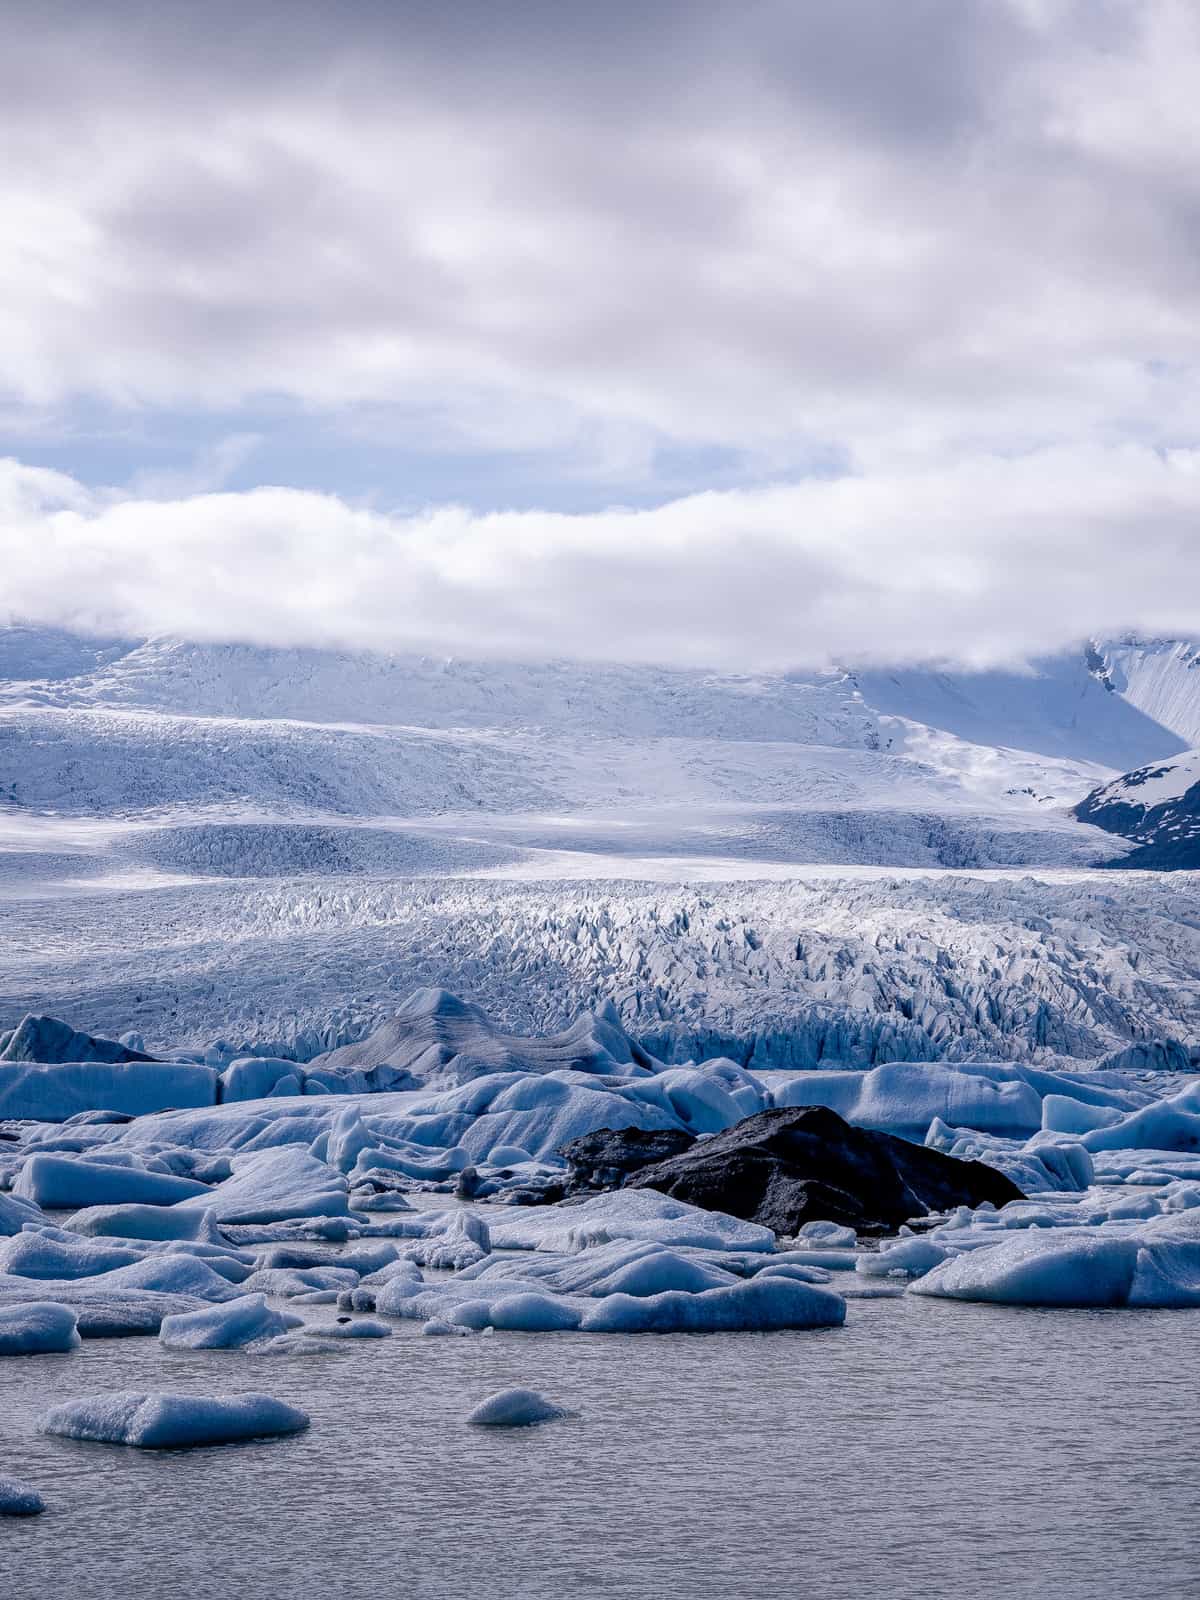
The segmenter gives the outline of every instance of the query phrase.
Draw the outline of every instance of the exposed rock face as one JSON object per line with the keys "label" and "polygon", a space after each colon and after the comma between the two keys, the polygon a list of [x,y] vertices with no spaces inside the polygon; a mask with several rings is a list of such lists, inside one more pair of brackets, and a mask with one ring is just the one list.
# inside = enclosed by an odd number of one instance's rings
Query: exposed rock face
{"label": "exposed rock face", "polygon": [[[892,1231],[911,1218],[962,1204],[976,1206],[988,1200],[997,1206],[1024,1197],[1010,1179],[982,1162],[960,1160],[896,1137],[855,1127],[825,1107],[775,1109],[756,1114],[663,1160],[639,1166],[626,1181],[630,1188],[648,1187],[688,1203],[764,1224],[780,1235],[794,1235],[807,1221],[826,1220],[853,1227],[860,1232]],[[607,1147],[608,1164],[616,1166],[617,1146]],[[627,1140],[628,1134],[612,1134],[612,1140]]]}
{"label": "exposed rock face", "polygon": [[650,1164],[660,1162],[688,1150],[696,1141],[693,1135],[677,1130],[645,1130],[630,1128],[622,1130],[601,1129],[571,1141],[561,1147],[560,1153],[568,1162],[570,1169],[569,1192],[612,1189],[623,1185],[632,1173]]}
{"label": "exposed rock face", "polygon": [[1105,865],[1134,870],[1186,870],[1200,867],[1200,751],[1192,750],[1169,759],[1136,769],[1092,791],[1074,808],[1075,817],[1133,841],[1137,848]]}

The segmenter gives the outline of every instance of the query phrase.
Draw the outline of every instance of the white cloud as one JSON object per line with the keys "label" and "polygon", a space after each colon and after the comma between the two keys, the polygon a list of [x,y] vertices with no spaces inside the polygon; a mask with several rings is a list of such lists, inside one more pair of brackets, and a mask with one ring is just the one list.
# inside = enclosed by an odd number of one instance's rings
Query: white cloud
{"label": "white cloud", "polygon": [[1005,462],[984,456],[945,467],[682,498],[654,510],[575,515],[533,512],[478,516],[447,506],[418,517],[392,517],[329,497],[275,487],[162,501],[91,493],[68,478],[11,462],[0,464],[0,511],[4,556],[3,604],[10,617],[135,636],[167,632],[194,638],[509,656],[550,656],[781,668],[822,662],[1011,661],[1124,627],[1167,634],[1200,632],[1200,454],[1126,446],[1106,451],[1048,451]]}

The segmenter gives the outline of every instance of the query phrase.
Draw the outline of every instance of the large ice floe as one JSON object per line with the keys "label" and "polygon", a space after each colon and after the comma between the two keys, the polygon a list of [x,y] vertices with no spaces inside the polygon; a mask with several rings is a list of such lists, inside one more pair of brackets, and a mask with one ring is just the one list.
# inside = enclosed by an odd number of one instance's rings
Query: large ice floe
{"label": "large ice floe", "polygon": [[263,1394],[218,1397],[149,1392],[117,1392],[74,1400],[50,1409],[38,1422],[41,1432],[81,1440],[128,1445],[148,1449],[176,1449],[297,1433],[309,1427],[309,1417],[302,1411]]}

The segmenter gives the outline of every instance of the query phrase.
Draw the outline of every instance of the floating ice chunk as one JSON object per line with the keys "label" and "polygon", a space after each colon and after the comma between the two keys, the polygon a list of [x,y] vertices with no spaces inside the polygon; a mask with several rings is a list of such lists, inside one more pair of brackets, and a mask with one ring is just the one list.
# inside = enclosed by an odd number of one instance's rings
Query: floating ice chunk
{"label": "floating ice chunk", "polygon": [[896,1062],[864,1072],[806,1072],[782,1085],[774,1094],[776,1106],[826,1105],[857,1126],[896,1133],[924,1133],[935,1116],[953,1126],[1009,1135],[1028,1134],[1041,1126],[1041,1095],[1016,1069],[997,1065],[952,1067],[936,1063]]}
{"label": "floating ice chunk", "polygon": [[443,1225],[426,1237],[405,1246],[403,1254],[410,1260],[426,1267],[458,1270],[482,1260],[491,1250],[489,1227],[482,1218],[464,1209],[443,1214]]}
{"label": "floating ice chunk", "polygon": [[377,1143],[377,1136],[365,1125],[357,1105],[349,1105],[339,1112],[330,1128],[319,1136],[309,1150],[313,1156],[347,1174],[354,1168],[361,1154]]}
{"label": "floating ice chunk", "polygon": [[0,1038],[0,1063],[75,1064],[149,1062],[152,1058],[130,1046],[76,1030],[62,1020],[44,1015],[26,1014],[18,1025]]}
{"label": "floating ice chunk", "polygon": [[340,1318],[336,1322],[307,1325],[303,1331],[309,1337],[336,1339],[380,1339],[393,1336],[393,1328],[376,1318],[361,1317],[356,1319]]}
{"label": "floating ice chunk", "polygon": [[20,1517],[37,1515],[45,1510],[45,1503],[41,1495],[33,1488],[12,1479],[0,1477],[0,1516]]}
{"label": "floating ice chunk", "polygon": [[367,1275],[381,1271],[398,1260],[398,1250],[395,1244],[385,1239],[372,1243],[359,1244],[340,1253],[335,1253],[318,1245],[284,1243],[274,1244],[257,1253],[257,1264],[260,1269],[290,1267],[303,1269],[326,1266],[352,1270],[359,1275]]}
{"label": "floating ice chunk", "polygon": [[174,1449],[295,1433],[310,1426],[307,1414],[267,1395],[205,1396],[150,1392],[119,1392],[78,1399],[53,1408],[39,1420],[39,1432],[76,1439],[129,1445],[144,1448]]}
{"label": "floating ice chunk", "polygon": [[[581,1312],[561,1298],[533,1292],[504,1295],[490,1303],[486,1320],[478,1323],[470,1322],[470,1326],[491,1326],[499,1330],[534,1332],[567,1331],[578,1328],[581,1321]],[[466,1320],[452,1314],[450,1320]],[[480,1302],[467,1302],[476,1305]]]}
{"label": "floating ice chunk", "polygon": [[241,1291],[205,1260],[191,1253],[149,1254],[128,1265],[84,1280],[84,1286],[102,1289],[143,1290],[174,1296],[182,1295],[213,1303],[220,1303],[237,1297]]}
{"label": "floating ice chunk", "polygon": [[0,1193],[0,1237],[9,1236],[20,1233],[25,1226],[30,1223],[41,1224],[49,1221],[40,1207],[30,1200],[11,1194]]}
{"label": "floating ice chunk", "polygon": [[32,1301],[18,1305],[0,1305],[0,1356],[70,1351],[80,1345],[76,1313],[68,1307],[55,1302]]}
{"label": "floating ice chunk", "polygon": [[361,1237],[364,1224],[348,1216],[321,1216],[303,1218],[270,1224],[248,1225],[223,1224],[220,1230],[225,1237],[237,1245],[251,1245],[281,1242],[322,1241],[329,1243],[341,1243]]}
{"label": "floating ice chunk", "polygon": [[0,1276],[0,1308],[51,1300],[56,1304],[68,1306],[76,1312],[78,1331],[83,1339],[157,1334],[163,1318],[170,1314],[198,1309],[204,1303],[195,1295],[166,1293],[111,1284],[107,1275],[76,1281],[32,1281]]}
{"label": "floating ice chunk", "polygon": [[505,1167],[524,1165],[532,1163],[534,1159],[529,1152],[518,1146],[512,1145],[498,1144],[491,1149],[487,1158],[487,1164],[492,1166]]}
{"label": "floating ice chunk", "polygon": [[581,1326],[583,1332],[660,1332],[755,1331],[836,1326],[845,1320],[845,1300],[831,1290],[778,1277],[757,1277],[747,1282],[694,1294],[674,1291],[643,1298],[619,1294],[607,1296],[586,1313]]}
{"label": "floating ice chunk", "polygon": [[26,1161],[13,1187],[14,1194],[44,1207],[71,1209],[98,1205],[136,1203],[165,1206],[197,1198],[205,1202],[212,1192],[205,1185],[194,1180],[129,1167],[106,1164],[52,1154],[36,1153]]}
{"label": "floating ice chunk", "polygon": [[399,1279],[419,1283],[423,1281],[421,1271],[415,1262],[402,1257],[366,1275],[361,1281],[361,1287],[381,1287],[386,1283]]}
{"label": "floating ice chunk", "polygon": [[475,1330],[471,1327],[463,1324],[452,1323],[440,1318],[431,1318],[423,1324],[421,1331],[422,1335],[439,1336],[455,1335],[468,1336]]}
{"label": "floating ice chunk", "polygon": [[599,1296],[614,1293],[621,1293],[636,1296],[650,1296],[673,1290],[691,1293],[727,1286],[736,1280],[728,1273],[663,1247],[656,1247],[649,1250],[593,1280],[586,1292]]}
{"label": "floating ice chunk", "polygon": [[1097,1128],[1113,1125],[1121,1120],[1123,1114],[1120,1108],[1088,1105],[1072,1097],[1050,1094],[1042,1100],[1042,1128],[1046,1131],[1074,1134],[1082,1134]]}
{"label": "floating ice chunk", "polygon": [[123,1064],[89,1062],[43,1065],[0,1061],[0,1118],[19,1118],[60,1123],[82,1112],[100,1109],[136,1116],[169,1108],[212,1106],[216,1096],[216,1073],[204,1065],[134,1061]]}
{"label": "floating ice chunk", "polygon": [[231,1177],[214,1189],[203,1190],[203,1197],[183,1202],[190,1210],[211,1207],[220,1224],[266,1224],[298,1218],[345,1217],[348,1211],[348,1186],[344,1176],[297,1145],[290,1144],[236,1156]]}
{"label": "floating ice chunk", "polygon": [[1145,1149],[1160,1151],[1200,1151],[1200,1103],[1188,1090],[1179,1095],[1132,1113],[1114,1124],[1087,1132],[1081,1136],[1081,1143],[1090,1151]]}
{"label": "floating ice chunk", "polygon": [[524,1388],[511,1388],[497,1393],[480,1402],[470,1413],[467,1420],[470,1425],[492,1427],[525,1427],[567,1417],[571,1413],[548,1400],[537,1391]]}
{"label": "floating ice chunk", "polygon": [[351,1188],[349,1198],[351,1214],[361,1213],[408,1212],[415,1209],[402,1192],[394,1191],[380,1191],[373,1189]]}
{"label": "floating ice chunk", "polygon": [[895,1242],[882,1244],[878,1252],[863,1254],[857,1258],[856,1273],[865,1277],[884,1278],[893,1276],[915,1278],[921,1276],[948,1259],[951,1252],[924,1236],[911,1236]]}
{"label": "floating ice chunk", "polygon": [[257,1271],[247,1278],[242,1286],[245,1292],[259,1292],[281,1298],[291,1298],[314,1291],[339,1291],[352,1288],[357,1284],[359,1275],[353,1269],[327,1266],[308,1268],[270,1268]]}
{"label": "floating ice chunk", "polygon": [[671,1246],[690,1246],[722,1250],[774,1251],[776,1237],[770,1229],[717,1212],[706,1211],[647,1189],[603,1193],[578,1205],[538,1209],[490,1226],[492,1247],[570,1252],[619,1238],[649,1240]]}
{"label": "floating ice chunk", "polygon": [[202,1241],[221,1244],[222,1237],[211,1208],[194,1209],[171,1205],[124,1204],[92,1206],[77,1212],[68,1220],[71,1231],[84,1235],[156,1241]]}
{"label": "floating ice chunk", "polygon": [[805,1223],[796,1237],[807,1245],[820,1248],[843,1249],[853,1249],[858,1241],[855,1229],[828,1221],[816,1220]]}
{"label": "floating ice chunk", "polygon": [[925,1136],[925,1144],[963,1161],[978,1160],[1004,1173],[1025,1193],[1048,1191],[1083,1190],[1093,1181],[1094,1169],[1091,1155],[1076,1138],[1052,1132],[1039,1132],[1026,1141],[1007,1139],[994,1134],[978,1133],[951,1128],[935,1117]]}
{"label": "floating ice chunk", "polygon": [[86,1238],[63,1238],[54,1230],[47,1228],[14,1235],[0,1249],[0,1271],[16,1276],[39,1279],[77,1279],[108,1272],[142,1259],[142,1252],[116,1244],[97,1244]]}
{"label": "floating ice chunk", "polygon": [[1195,1211],[1160,1217],[1137,1228],[1125,1223],[1105,1223],[1089,1228],[1030,1229],[1008,1234],[1000,1241],[952,1258],[910,1286],[910,1292],[966,1300],[1059,1307],[1200,1307],[1200,1225],[1189,1222]]}
{"label": "floating ice chunk", "polygon": [[789,1278],[797,1282],[819,1284],[832,1282],[832,1273],[820,1267],[785,1261],[768,1265],[755,1275],[756,1279]]}
{"label": "floating ice chunk", "polygon": [[269,1308],[263,1293],[251,1293],[221,1304],[164,1318],[159,1333],[160,1342],[170,1349],[226,1349],[239,1348],[272,1338],[303,1325],[303,1318]]}
{"label": "floating ice chunk", "polygon": [[222,1104],[255,1100],[283,1093],[299,1094],[303,1091],[297,1063],[277,1058],[244,1056],[235,1059],[220,1074],[217,1096]]}

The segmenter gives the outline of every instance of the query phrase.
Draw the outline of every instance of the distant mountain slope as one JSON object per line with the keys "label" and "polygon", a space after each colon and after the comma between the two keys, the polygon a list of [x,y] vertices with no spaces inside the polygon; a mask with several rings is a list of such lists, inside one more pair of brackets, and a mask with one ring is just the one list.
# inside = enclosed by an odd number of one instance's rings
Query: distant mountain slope
{"label": "distant mountain slope", "polygon": [[[1200,748],[1200,642],[1171,640],[1143,641],[1132,639],[1121,642],[1106,642],[1095,647],[1102,663],[1101,670],[1115,694],[1156,723],[1176,734],[1187,748]],[[1166,747],[1158,752],[1163,757],[1176,752]]]}
{"label": "distant mountain slope", "polygon": [[[1193,722],[1200,728],[1200,673],[1190,674],[1181,657],[1149,657],[1146,665],[1141,650],[1123,650],[1112,657],[1095,646],[1035,663],[1030,671],[940,672],[923,669],[859,672],[854,675],[864,700],[873,710],[946,731],[975,745],[1010,748],[1123,769],[1180,752],[1194,742],[1189,735]],[[1125,693],[1127,661],[1135,692]]]}
{"label": "distant mountain slope", "polygon": [[[204,854],[222,862],[309,859],[293,828],[423,820],[460,829],[470,857],[521,850],[596,859],[664,858],[912,866],[1089,865],[1118,853],[1072,806],[1121,771],[1176,757],[1186,744],[1178,729],[1200,724],[1200,677],[1191,645],[1093,644],[1019,672],[841,671],[744,675],[657,667],[457,660],[156,639],[133,644],[79,639],[59,630],[0,629],[0,813],[154,820],[182,829],[289,824],[288,850],[263,851],[260,834],[206,838]],[[148,848],[156,870],[195,871],[196,848],[164,837]],[[322,833],[318,857],[351,859],[362,872],[381,835],[365,832],[341,850]],[[398,852],[389,842],[377,870],[391,871]]]}
{"label": "distant mountain slope", "polygon": [[1147,765],[1130,772],[1090,793],[1074,810],[1081,819],[1134,842],[1135,848],[1112,865],[1137,869],[1200,869],[1200,750],[1192,750],[1177,760]]}
{"label": "distant mountain slope", "polygon": [[[519,663],[303,649],[281,650],[234,644],[197,644],[166,638],[148,641],[67,675],[0,686],[0,699],[65,708],[99,707],[154,710],[188,716],[288,719],[325,723],[365,723],[440,728],[522,727],[596,735],[764,740],[871,749],[878,741],[877,722],[844,672],[803,677],[775,674],[748,676],[700,671],[566,662]],[[25,681],[35,673],[9,670],[7,675]]]}

